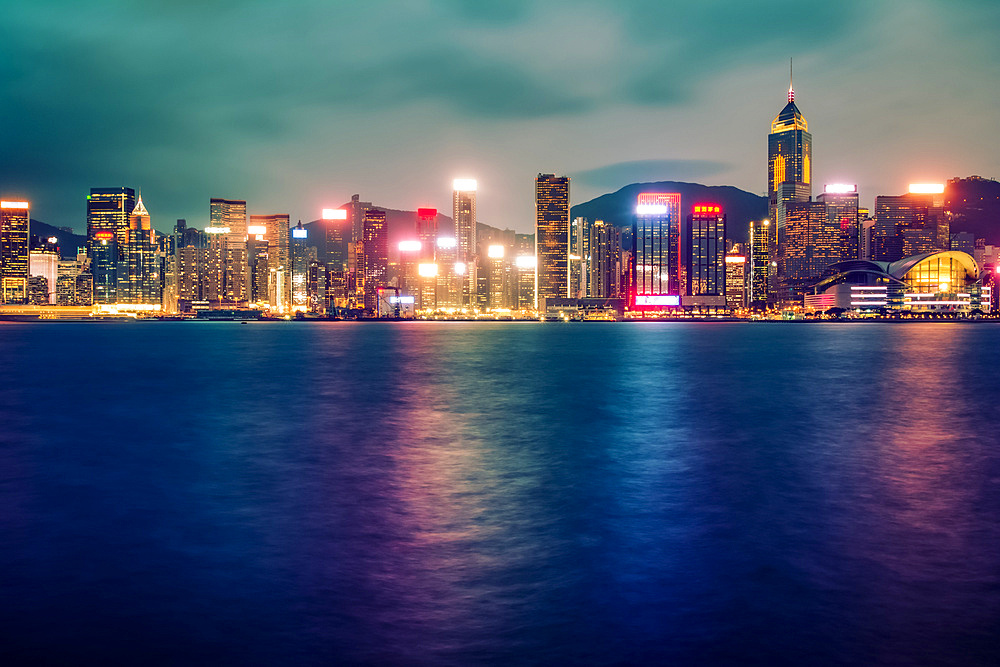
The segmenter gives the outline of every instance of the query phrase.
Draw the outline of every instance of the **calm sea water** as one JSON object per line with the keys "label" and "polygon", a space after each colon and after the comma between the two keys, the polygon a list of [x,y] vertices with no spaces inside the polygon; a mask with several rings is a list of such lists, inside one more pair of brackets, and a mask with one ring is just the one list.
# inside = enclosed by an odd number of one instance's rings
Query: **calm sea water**
{"label": "calm sea water", "polygon": [[482,664],[750,663],[757,664],[997,664],[1000,656],[1000,326],[959,324],[790,324],[172,323],[73,324],[0,325],[0,661],[58,663]]}

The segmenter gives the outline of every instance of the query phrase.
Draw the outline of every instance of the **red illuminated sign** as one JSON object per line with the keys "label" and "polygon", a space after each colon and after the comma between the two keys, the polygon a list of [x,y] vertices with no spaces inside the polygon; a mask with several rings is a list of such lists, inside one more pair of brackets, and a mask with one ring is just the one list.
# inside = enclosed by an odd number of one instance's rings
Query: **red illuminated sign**
{"label": "red illuminated sign", "polygon": [[418,208],[417,213],[418,217],[423,218],[434,218],[437,214],[437,208]]}
{"label": "red illuminated sign", "polygon": [[712,205],[695,205],[694,208],[694,213],[721,213],[721,207]]}
{"label": "red illuminated sign", "polygon": [[95,239],[100,240],[110,240],[114,238],[114,233],[109,231],[98,231],[94,233]]}

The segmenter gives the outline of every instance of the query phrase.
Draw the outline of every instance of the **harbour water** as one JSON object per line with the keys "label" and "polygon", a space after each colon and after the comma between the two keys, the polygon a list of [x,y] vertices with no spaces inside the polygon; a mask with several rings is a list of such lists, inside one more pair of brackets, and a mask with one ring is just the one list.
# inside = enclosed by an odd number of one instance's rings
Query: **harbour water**
{"label": "harbour water", "polygon": [[518,323],[130,323],[2,324],[0,332],[0,662],[299,664],[997,664],[1000,660],[1000,326],[986,324]]}

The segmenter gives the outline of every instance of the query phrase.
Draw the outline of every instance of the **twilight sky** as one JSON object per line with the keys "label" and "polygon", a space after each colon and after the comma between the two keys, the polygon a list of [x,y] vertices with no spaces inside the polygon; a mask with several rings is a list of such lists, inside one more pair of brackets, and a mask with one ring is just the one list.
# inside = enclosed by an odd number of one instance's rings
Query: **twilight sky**
{"label": "twilight sky", "polygon": [[680,180],[739,187],[760,194],[766,189],[766,137],[771,120],[785,103],[789,55],[795,58],[796,101],[809,123],[814,142],[814,194],[827,182],[859,183],[863,206],[880,194],[900,194],[912,182],[971,175],[1000,176],[1000,4],[994,0],[790,2],[782,1],[545,0],[393,0],[368,2],[192,0],[8,3],[0,33],[0,84],[5,102],[1,122],[0,195],[31,200],[33,219],[85,229],[85,197],[90,186],[140,186],[155,227],[166,232],[180,216],[196,227],[207,225],[209,197],[247,199],[250,213],[290,213],[293,221],[316,219],[322,206],[340,205],[353,193],[390,208],[437,207],[450,215],[450,187],[454,177],[478,178],[480,221],[525,232],[533,229],[533,178],[538,171],[570,175],[573,204],[640,180]]}

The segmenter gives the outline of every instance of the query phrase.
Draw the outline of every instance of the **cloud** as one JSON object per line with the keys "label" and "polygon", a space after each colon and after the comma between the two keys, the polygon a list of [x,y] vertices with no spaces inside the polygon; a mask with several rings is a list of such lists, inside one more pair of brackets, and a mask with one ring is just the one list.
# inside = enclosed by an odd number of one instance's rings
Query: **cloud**
{"label": "cloud", "polygon": [[672,180],[690,182],[696,182],[723,172],[730,168],[728,164],[704,160],[645,160],[616,163],[569,174],[574,182],[586,186],[606,189],[610,191],[631,183],[665,181]]}

